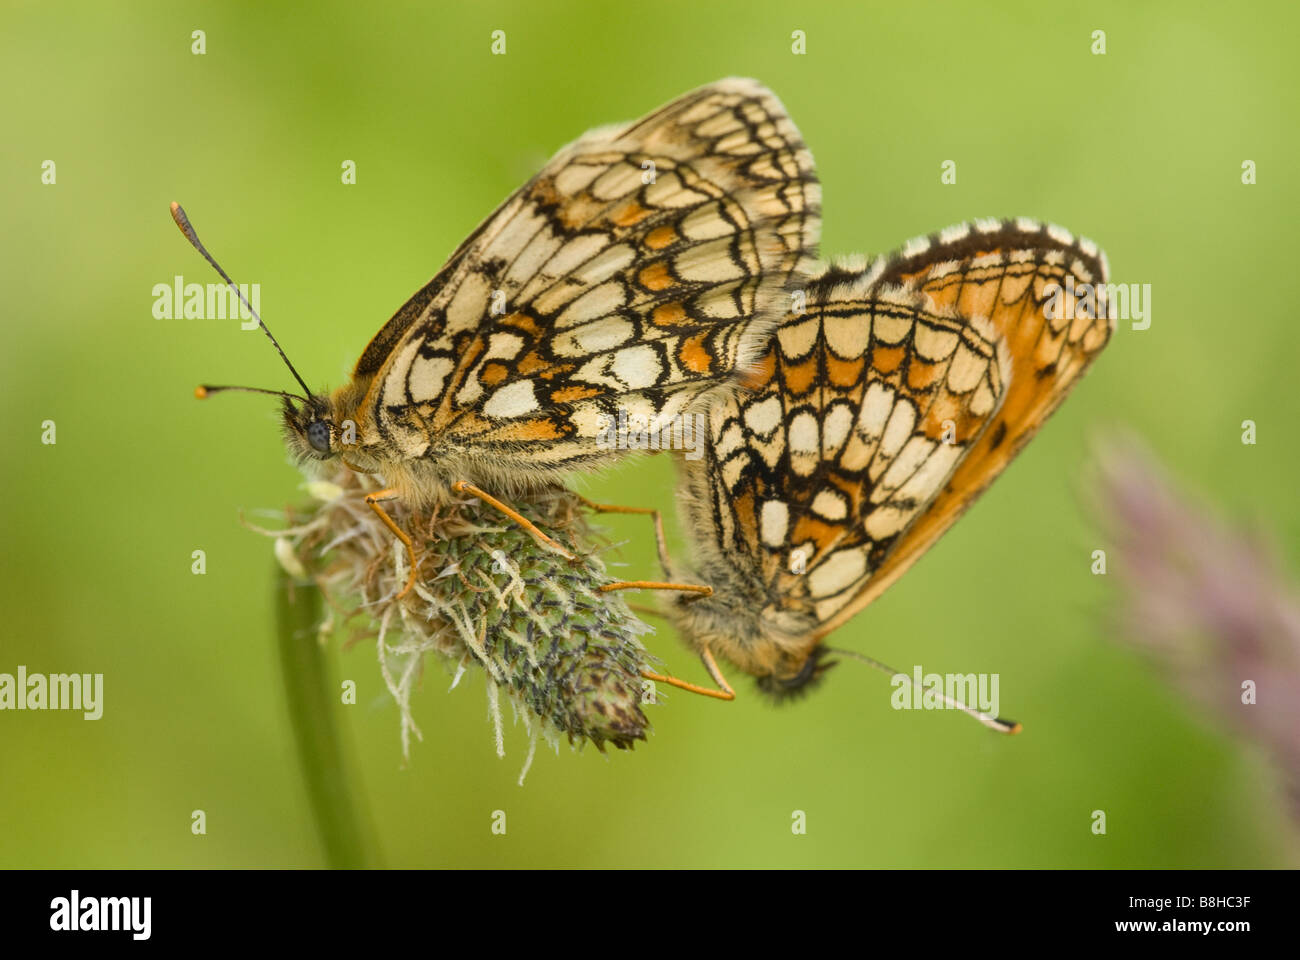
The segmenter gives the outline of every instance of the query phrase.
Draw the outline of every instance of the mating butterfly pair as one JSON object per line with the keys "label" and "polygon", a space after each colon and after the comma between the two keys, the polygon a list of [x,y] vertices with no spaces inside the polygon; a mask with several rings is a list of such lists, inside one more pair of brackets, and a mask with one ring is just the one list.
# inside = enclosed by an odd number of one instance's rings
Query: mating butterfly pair
{"label": "mating butterfly pair", "polygon": [[[379,505],[388,496],[428,505],[452,493],[475,495],[507,513],[556,550],[564,549],[502,502],[553,484],[568,471],[597,466],[616,454],[601,442],[608,419],[621,413],[657,425],[698,409],[709,415],[709,442],[701,460],[681,460],[687,526],[704,584],[667,611],[730,699],[714,657],[723,656],[775,693],[797,689],[821,672],[824,636],[871,601],[941,535],[1034,433],[1109,338],[1105,311],[1047,311],[1051,283],[1105,283],[1105,260],[1090,243],[1030,221],[981,221],[910,243],[902,252],[856,268],[816,263],[821,201],[811,156],[776,96],[755,81],[730,79],[691,92],[629,126],[594,130],[557,154],[536,177],[505,201],[371,340],[347,385],[327,396],[314,393],[289,365],[304,394],[281,394],[288,447],[303,460],[335,458],[391,485],[367,500],[411,554],[412,583],[418,567],[412,542]],[[207,258],[179,207],[172,205],[178,225]]]}

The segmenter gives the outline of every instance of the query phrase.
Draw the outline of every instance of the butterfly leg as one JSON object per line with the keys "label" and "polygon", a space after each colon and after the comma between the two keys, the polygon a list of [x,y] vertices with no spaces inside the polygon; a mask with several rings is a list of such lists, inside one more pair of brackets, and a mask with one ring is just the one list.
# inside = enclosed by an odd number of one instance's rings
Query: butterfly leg
{"label": "butterfly leg", "polygon": [[668,675],[663,675],[644,670],[640,673],[642,677],[667,684],[686,691],[727,701],[734,701],[735,693],[723,676],[711,652],[706,648],[701,655],[701,659],[719,689],[715,690],[690,683]]}
{"label": "butterfly leg", "polygon": [[450,489],[459,494],[469,494],[497,510],[518,524],[536,540],[559,553],[569,560],[574,561],[579,559],[561,544],[546,534],[534,524],[511,507],[467,481],[462,480],[452,484]]}
{"label": "butterfly leg", "polygon": [[[651,515],[654,525],[657,549],[660,563],[665,575],[671,577],[671,563],[668,555],[661,512],[653,508],[603,504],[596,503],[580,495],[576,496],[587,508],[600,513],[617,513]],[[626,589],[645,589],[674,590],[694,594],[701,597],[712,596],[713,590],[711,586],[654,581],[620,581],[600,586],[600,592],[608,592]]]}
{"label": "butterfly leg", "polygon": [[581,495],[576,493],[577,498],[589,509],[599,513],[616,513],[650,515],[654,526],[658,555],[661,566],[666,576],[671,576],[671,563],[667,553],[666,541],[661,513],[657,509],[645,507],[637,507],[596,503]]}
{"label": "butterfly leg", "polygon": [[[691,692],[728,701],[734,700],[735,693],[723,677],[711,653],[706,650],[702,656],[705,665],[720,690],[713,690],[670,676],[647,671],[640,673],[643,677]],[[671,576],[671,563],[667,553],[666,540],[661,513],[653,508],[598,504],[579,494],[578,498],[587,508],[599,513],[620,513],[650,515],[655,528],[656,543],[660,564],[666,575]],[[710,596],[714,592],[711,586],[639,581],[620,581],[599,587],[602,592],[633,588],[676,590]],[[662,615],[659,611],[645,607],[644,612]]]}
{"label": "butterfly leg", "polygon": [[599,586],[599,592],[610,592],[628,589],[648,589],[677,591],[694,594],[703,597],[712,596],[713,588],[707,585],[687,584],[653,581],[617,581]]}
{"label": "butterfly leg", "polygon": [[396,596],[400,601],[414,586],[418,570],[418,566],[412,539],[396,523],[380,505],[379,501],[391,499],[395,499],[398,495],[395,489],[390,488],[365,495],[364,501],[377,515],[385,525],[406,547],[410,569],[406,584]]}

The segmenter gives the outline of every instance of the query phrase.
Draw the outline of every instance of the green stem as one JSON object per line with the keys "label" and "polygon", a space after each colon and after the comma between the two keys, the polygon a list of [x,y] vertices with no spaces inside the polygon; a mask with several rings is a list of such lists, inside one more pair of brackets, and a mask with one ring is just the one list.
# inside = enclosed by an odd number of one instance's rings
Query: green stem
{"label": "green stem", "polygon": [[339,692],[330,682],[323,648],[317,638],[322,599],[317,587],[292,584],[287,574],[277,566],[276,601],[279,649],[285,692],[306,787],[329,867],[348,869],[365,867],[374,860],[373,847],[365,842],[359,800],[353,786],[360,780],[349,772],[335,714],[340,702]]}

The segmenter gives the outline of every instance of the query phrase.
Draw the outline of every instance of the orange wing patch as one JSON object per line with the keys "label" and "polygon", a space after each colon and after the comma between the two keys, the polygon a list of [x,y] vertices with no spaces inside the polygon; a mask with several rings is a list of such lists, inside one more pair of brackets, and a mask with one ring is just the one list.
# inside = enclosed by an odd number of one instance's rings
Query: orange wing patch
{"label": "orange wing patch", "polygon": [[675,282],[670,273],[666,262],[660,259],[642,270],[638,276],[638,283],[648,290],[656,292],[661,291],[673,286]]}
{"label": "orange wing patch", "polygon": [[706,335],[702,333],[693,336],[683,341],[680,350],[680,358],[683,366],[697,373],[708,373],[712,367],[714,359],[704,342]]}

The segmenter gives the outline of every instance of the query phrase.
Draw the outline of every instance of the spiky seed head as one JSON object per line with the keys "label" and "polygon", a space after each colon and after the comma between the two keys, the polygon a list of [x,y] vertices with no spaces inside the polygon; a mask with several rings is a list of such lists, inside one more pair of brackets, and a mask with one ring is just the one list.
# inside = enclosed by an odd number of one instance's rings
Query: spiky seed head
{"label": "spiky seed head", "polygon": [[419,568],[415,588],[398,600],[408,572],[406,551],[363,500],[367,491],[349,470],[311,487],[316,503],[292,516],[290,529],[276,534],[294,550],[277,547],[277,556],[296,574],[295,560],[322,589],[344,622],[361,619],[377,637],[384,678],[403,712],[403,749],[409,749],[409,732],[419,733],[410,715],[410,695],[427,654],[433,654],[455,672],[476,664],[512,703],[530,728],[548,738],[627,748],[645,738],[648,721],[641,709],[644,672],[653,660],[638,638],[650,629],[635,616],[619,594],[598,589],[611,580],[592,543],[579,497],[555,486],[511,501],[511,505],[557,540],[571,545],[577,561],[563,556],[496,511],[473,499],[449,497],[418,512],[395,500],[383,503],[387,513],[414,539]]}

